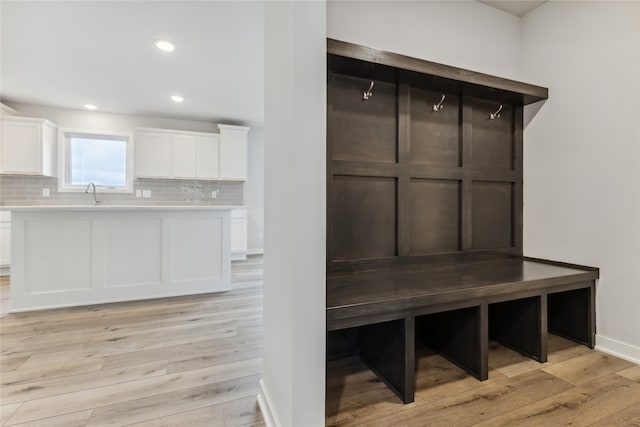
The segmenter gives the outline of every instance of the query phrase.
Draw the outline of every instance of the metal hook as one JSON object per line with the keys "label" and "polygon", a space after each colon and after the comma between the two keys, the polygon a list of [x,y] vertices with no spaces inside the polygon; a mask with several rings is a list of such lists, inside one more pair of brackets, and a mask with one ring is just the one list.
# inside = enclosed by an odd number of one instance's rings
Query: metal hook
{"label": "metal hook", "polygon": [[438,103],[433,105],[433,111],[436,112],[440,111],[444,106],[443,103],[445,99],[445,95],[443,94],[439,102]]}
{"label": "metal hook", "polygon": [[363,101],[369,100],[373,95],[372,90],[374,86],[374,81],[371,81],[370,85],[367,91],[363,93]]}
{"label": "metal hook", "polygon": [[492,120],[494,120],[501,117],[500,112],[503,108],[503,105],[500,105],[496,112],[492,113],[489,114],[489,118]]}

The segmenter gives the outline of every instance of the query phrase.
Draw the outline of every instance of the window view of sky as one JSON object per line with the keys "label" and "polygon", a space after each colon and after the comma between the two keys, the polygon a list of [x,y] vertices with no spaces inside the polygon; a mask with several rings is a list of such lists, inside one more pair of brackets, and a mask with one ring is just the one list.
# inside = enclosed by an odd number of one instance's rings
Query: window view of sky
{"label": "window view of sky", "polygon": [[71,185],[86,185],[91,182],[97,185],[112,186],[126,186],[126,141],[122,140],[116,140],[96,139],[77,137],[72,137],[70,140],[70,169],[71,173],[69,181]]}

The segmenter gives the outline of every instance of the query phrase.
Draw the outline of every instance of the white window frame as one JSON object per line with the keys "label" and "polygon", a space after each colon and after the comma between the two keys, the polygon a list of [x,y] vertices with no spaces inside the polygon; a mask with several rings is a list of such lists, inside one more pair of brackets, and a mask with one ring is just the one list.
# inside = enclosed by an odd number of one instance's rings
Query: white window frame
{"label": "white window frame", "polygon": [[90,130],[85,129],[59,128],[58,137],[58,192],[84,192],[86,189],[86,185],[73,185],[69,183],[70,175],[70,138],[78,136],[94,137],[103,138],[107,137],[126,138],[126,178],[124,187],[116,187],[100,185],[96,185],[96,191],[103,193],[133,193],[133,182],[134,178],[133,161],[134,152],[133,145],[133,137],[132,133],[112,131]]}

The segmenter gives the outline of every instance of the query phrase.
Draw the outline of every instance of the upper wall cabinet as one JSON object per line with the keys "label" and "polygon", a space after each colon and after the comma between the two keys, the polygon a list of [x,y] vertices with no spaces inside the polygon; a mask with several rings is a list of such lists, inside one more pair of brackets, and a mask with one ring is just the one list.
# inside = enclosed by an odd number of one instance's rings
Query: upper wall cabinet
{"label": "upper wall cabinet", "polygon": [[136,131],[134,138],[134,149],[135,175],[139,178],[167,178],[171,176],[171,161],[173,140],[171,134],[167,133],[151,131]]}
{"label": "upper wall cabinet", "polygon": [[246,181],[247,177],[247,145],[248,127],[225,125],[219,125],[220,134],[179,131],[159,129],[136,129],[134,140],[135,152],[135,174],[137,178],[184,179],[213,180]]}
{"label": "upper wall cabinet", "polygon": [[177,131],[157,129],[138,129],[135,134],[134,140],[135,152],[135,173],[137,178],[190,179],[214,180],[220,179],[219,168],[219,135],[215,134]]}
{"label": "upper wall cabinet", "polygon": [[218,125],[220,132],[220,178],[224,180],[230,180],[245,181],[247,178],[247,164],[248,160],[247,156],[248,136],[249,127],[225,125]]}
{"label": "upper wall cabinet", "polygon": [[56,125],[43,119],[16,117],[2,117],[2,125],[0,141],[0,174],[13,174],[55,176],[56,130]]}

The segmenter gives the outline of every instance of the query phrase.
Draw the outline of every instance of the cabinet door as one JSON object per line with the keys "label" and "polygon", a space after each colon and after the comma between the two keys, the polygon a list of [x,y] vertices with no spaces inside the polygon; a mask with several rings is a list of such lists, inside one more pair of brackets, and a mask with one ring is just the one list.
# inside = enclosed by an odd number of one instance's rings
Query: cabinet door
{"label": "cabinet door", "polygon": [[247,211],[244,209],[236,209],[231,211],[231,246],[232,260],[246,259],[247,247]]}
{"label": "cabinet door", "polygon": [[219,138],[216,136],[207,137],[198,137],[197,177],[203,179],[217,179],[219,176]]}
{"label": "cabinet door", "polygon": [[42,132],[40,123],[35,123],[3,120],[2,124],[1,141],[1,158],[0,163],[2,173],[33,174],[42,174]]}
{"label": "cabinet door", "polygon": [[173,138],[173,150],[172,175],[176,178],[195,178],[197,175],[197,160],[198,156],[197,149],[197,140],[195,136],[185,135],[175,135]]}
{"label": "cabinet door", "polygon": [[135,150],[135,171],[136,177],[145,178],[169,178],[171,175],[171,148],[172,138],[170,134],[154,133],[148,133],[136,133],[134,142]]}
{"label": "cabinet door", "polygon": [[221,142],[220,153],[221,155],[220,170],[221,179],[240,180],[247,180],[247,128],[239,128],[237,129],[225,127],[221,129]]}
{"label": "cabinet door", "polygon": [[10,222],[0,222],[0,266],[10,266],[11,235],[11,226]]}

